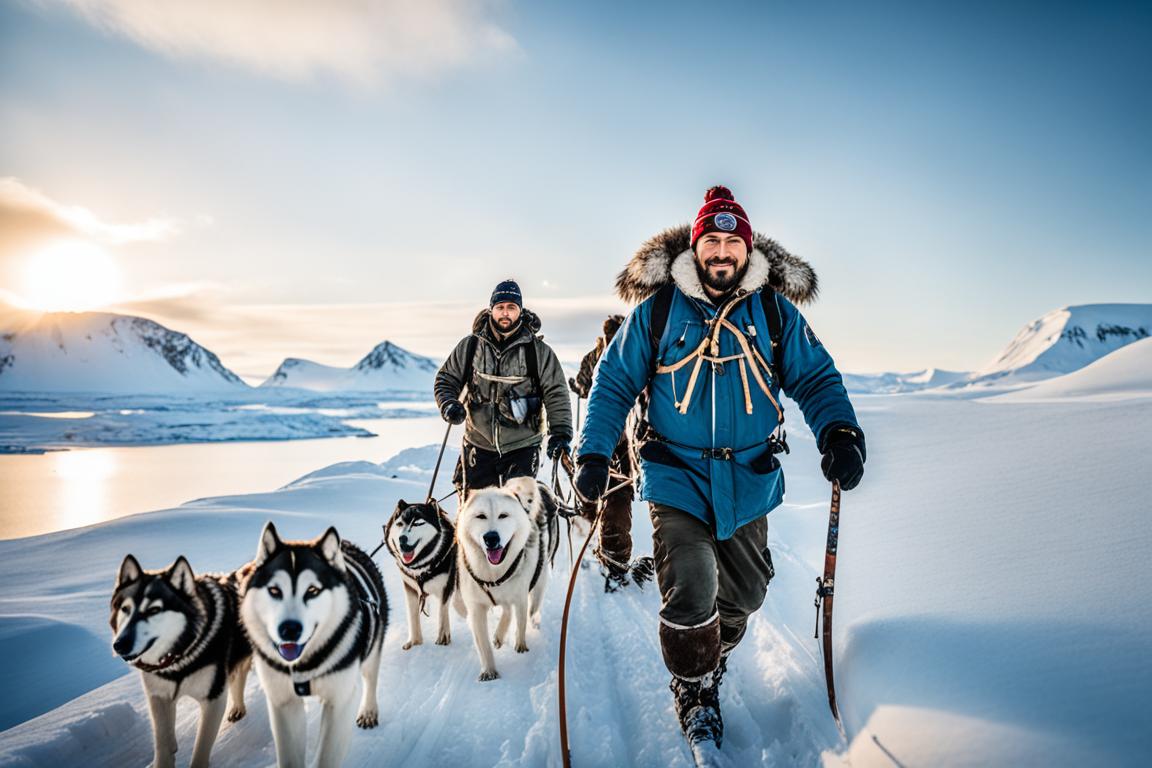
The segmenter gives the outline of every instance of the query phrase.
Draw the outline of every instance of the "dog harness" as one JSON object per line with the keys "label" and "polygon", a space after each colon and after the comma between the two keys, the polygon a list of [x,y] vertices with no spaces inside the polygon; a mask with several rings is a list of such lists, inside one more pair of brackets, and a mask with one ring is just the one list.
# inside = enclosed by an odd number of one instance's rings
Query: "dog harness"
{"label": "dog harness", "polygon": [[[497,580],[491,581],[482,580],[475,573],[468,562],[467,555],[463,558],[466,569],[470,576],[483,590],[495,608],[497,604],[490,590],[505,583],[512,577],[522,560],[527,548],[523,548],[519,553],[507,572]],[[543,568],[544,556],[544,543],[543,536],[538,536],[538,543],[539,555],[535,570],[529,585],[529,591],[535,587]]]}

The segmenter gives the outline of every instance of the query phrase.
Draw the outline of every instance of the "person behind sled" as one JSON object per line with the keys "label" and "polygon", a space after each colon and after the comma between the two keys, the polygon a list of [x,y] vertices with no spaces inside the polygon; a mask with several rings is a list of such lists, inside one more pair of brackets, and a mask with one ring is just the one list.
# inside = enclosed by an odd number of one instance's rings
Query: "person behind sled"
{"label": "person behind sled", "polygon": [[489,308],[481,311],[473,322],[472,333],[461,340],[435,375],[434,394],[443,419],[452,424],[466,423],[462,448],[453,479],[463,505],[469,490],[499,485],[516,476],[536,477],[539,466],[539,451],[546,425],[548,437],[547,453],[550,459],[568,452],[573,433],[570,403],[564,373],[555,353],[538,335],[541,325],[540,317],[524,307],[520,288],[513,280],[502,281],[492,293]]}
{"label": "person behind sled", "polygon": [[639,302],[602,355],[593,380],[584,427],[577,446],[576,490],[587,500],[599,499],[608,484],[609,465],[629,411],[644,390],[648,398],[639,453],[641,497],[650,503],[657,582],[661,595],[659,638],[680,725],[693,750],[719,748],[724,733],[718,693],[728,656],[744,635],[749,615],[760,607],[774,572],[767,544],[767,514],[783,500],[784,481],[776,454],[785,450],[780,391],[795,399],[818,442],[824,475],[848,490],[860,483],[866,454],[864,436],[831,356],[790,300],[810,301],[816,294],[816,278],[809,266],[751,228],[746,214],[727,188],[712,187],[692,226],[669,229],[646,243],[617,278],[617,292],[625,301]]}
{"label": "person behind sled", "polygon": [[[594,552],[605,578],[605,592],[615,592],[632,581],[640,588],[653,576],[653,562],[651,557],[644,557],[631,564],[632,542],[631,530],[635,475],[630,428],[622,430],[608,465],[613,479],[610,484],[617,489],[604,496],[598,544]],[[587,399],[591,390],[595,368],[602,354],[624,321],[624,316],[616,314],[608,317],[603,323],[603,335],[597,338],[595,346],[583,357],[577,376],[569,380],[569,386],[579,399]],[[591,523],[596,519],[598,507],[597,502],[580,502],[580,514]]]}

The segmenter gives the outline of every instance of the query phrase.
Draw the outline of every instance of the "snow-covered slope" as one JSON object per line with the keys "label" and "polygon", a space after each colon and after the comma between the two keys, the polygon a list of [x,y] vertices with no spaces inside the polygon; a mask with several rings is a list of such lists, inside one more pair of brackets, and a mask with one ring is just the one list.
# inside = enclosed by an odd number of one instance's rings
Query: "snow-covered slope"
{"label": "snow-covered slope", "polygon": [[1152,338],[1147,338],[1130,344],[1111,353],[1083,368],[1068,374],[1040,382],[1028,388],[997,396],[995,400],[1033,401],[1070,399],[1117,400],[1152,396]]}
{"label": "snow-covered slope", "polygon": [[[814,584],[823,560],[829,498],[813,439],[793,412],[787,502],[770,515],[768,536],[777,574],[732,659],[720,694],[725,721],[724,753],[732,766],[912,766],[1139,766],[1152,754],[1152,732],[1145,702],[1152,670],[1144,661],[1152,617],[1131,587],[1152,544],[1142,499],[1152,402],[1040,404],[879,396],[857,404],[871,450],[863,484],[844,496],[840,525],[835,644],[837,691],[849,743],[842,742],[828,711],[819,645],[812,637]],[[371,549],[394,500],[425,495],[427,477],[407,481],[395,466],[430,467],[434,451],[422,448],[384,464],[350,463],[331,466],[273,493],[211,499],[85,529],[0,543],[0,678],[9,683],[0,713],[13,727],[0,734],[0,766],[145,765],[152,757],[147,705],[137,677],[110,655],[106,605],[116,568],[127,551],[156,568],[185,553],[197,570],[230,569],[251,558],[262,523],[272,518],[287,537],[312,537],[334,523],[345,537]],[[545,599],[541,626],[528,629],[529,652],[496,651],[502,679],[482,684],[466,621],[452,614],[452,644],[400,650],[406,634],[401,579],[388,558],[378,554],[392,606],[380,677],[381,725],[353,735],[347,766],[438,765],[522,768],[559,764],[556,664],[568,558],[563,544]],[[568,638],[568,718],[573,764],[584,767],[687,768],[692,763],[677,728],[658,640],[656,589],[605,594],[593,567],[577,579]],[[254,674],[249,681],[247,718],[223,726],[213,764],[261,768],[275,763],[265,702]],[[199,713],[187,700],[177,714],[178,765],[186,765]],[[634,505],[633,534],[637,554],[651,552],[651,524],[644,503]],[[316,744],[320,708],[309,700],[309,745]],[[442,468],[436,494],[452,490]]]}
{"label": "snow-covered slope", "polygon": [[5,316],[5,326],[0,334],[0,392],[51,392],[156,393],[184,394],[204,392],[243,391],[249,388],[238,376],[222,364],[217,356],[188,337],[145,318],[107,313],[50,313],[42,315],[26,314]]}
{"label": "snow-covered slope", "polygon": [[889,394],[918,391],[931,388],[950,385],[966,378],[968,373],[931,368],[911,373],[843,374],[845,387],[851,393]]}
{"label": "snow-covered slope", "polygon": [[1152,335],[1152,304],[1093,304],[1067,307],[1050,312],[1026,326],[992,363],[973,374],[964,384],[991,385],[1026,383],[1061,375],[1077,370],[1126,345]]}
{"label": "snow-covered slope", "polygon": [[354,366],[348,369],[324,365],[297,358],[286,358],[272,376],[260,386],[265,387],[287,387],[323,391],[431,391],[433,379],[439,364],[433,359],[417,355],[384,340]]}

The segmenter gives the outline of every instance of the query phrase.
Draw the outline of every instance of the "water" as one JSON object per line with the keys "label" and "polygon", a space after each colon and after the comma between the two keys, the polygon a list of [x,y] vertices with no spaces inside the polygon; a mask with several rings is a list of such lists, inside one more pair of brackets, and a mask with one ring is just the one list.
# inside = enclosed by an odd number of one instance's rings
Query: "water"
{"label": "water", "polygon": [[348,421],[376,433],[377,437],[312,439],[288,441],[187,444],[159,446],[85,448],[37,455],[0,455],[0,539],[12,539],[90,525],[146,511],[172,507],[197,498],[275,490],[312,471],[342,461],[365,460],[380,464],[406,447],[438,444],[443,439],[445,425],[437,416]]}

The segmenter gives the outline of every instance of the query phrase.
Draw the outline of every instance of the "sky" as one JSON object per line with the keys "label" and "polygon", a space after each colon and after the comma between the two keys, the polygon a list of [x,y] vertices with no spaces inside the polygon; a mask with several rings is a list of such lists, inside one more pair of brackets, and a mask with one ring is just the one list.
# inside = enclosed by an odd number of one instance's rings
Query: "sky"
{"label": "sky", "polygon": [[975,370],[990,362],[1024,325],[1056,307],[1085,303],[1152,302],[1152,5],[1114,2],[649,3],[404,0],[0,0],[0,301],[143,314],[189,334],[247,379],[259,381],[289,355],[349,367],[384,338],[434,358],[446,356],[501,279],[515,277],[563,359],[578,359],[610,310],[627,308],[611,295],[615,276],[642,242],[663,228],[691,221],[712,183],[731,187],[756,229],[814,265],[821,294],[804,312],[844,371]]}

